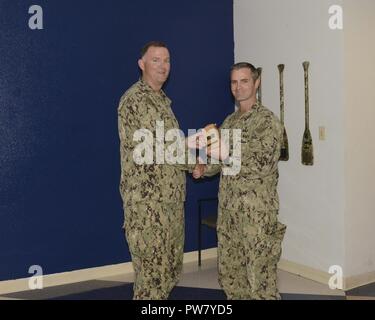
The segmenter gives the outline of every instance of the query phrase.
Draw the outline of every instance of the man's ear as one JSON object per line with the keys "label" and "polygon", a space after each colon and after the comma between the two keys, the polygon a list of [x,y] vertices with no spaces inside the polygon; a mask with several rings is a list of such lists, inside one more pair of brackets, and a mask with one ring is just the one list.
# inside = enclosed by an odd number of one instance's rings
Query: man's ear
{"label": "man's ear", "polygon": [[260,82],[261,81],[259,77],[258,76],[258,80],[257,78],[254,85],[256,90],[259,88]]}
{"label": "man's ear", "polygon": [[142,58],[138,60],[138,65],[141,70],[144,71],[144,62]]}

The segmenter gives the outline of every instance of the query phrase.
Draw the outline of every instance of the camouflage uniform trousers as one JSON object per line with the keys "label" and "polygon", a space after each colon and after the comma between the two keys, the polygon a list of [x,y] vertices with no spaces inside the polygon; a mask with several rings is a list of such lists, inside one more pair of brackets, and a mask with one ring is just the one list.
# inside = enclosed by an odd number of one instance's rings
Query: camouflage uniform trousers
{"label": "camouflage uniform trousers", "polygon": [[138,300],[144,299],[151,300],[156,300],[167,299],[171,291],[178,281],[182,270],[184,242],[184,203],[165,203],[153,201],[147,201],[125,206],[125,221],[124,225],[126,238],[128,243],[132,259],[132,263],[135,271],[134,294],[133,299]]}
{"label": "camouflage uniform trousers", "polygon": [[277,221],[277,211],[273,210],[269,211],[259,211],[243,210],[235,211],[219,208],[218,224],[217,228],[218,236],[218,252],[219,282],[226,294],[228,299],[232,299],[239,300],[243,299],[250,300],[257,299],[277,300],[281,299],[277,286],[277,264],[281,255],[281,244],[285,234],[286,226]]}

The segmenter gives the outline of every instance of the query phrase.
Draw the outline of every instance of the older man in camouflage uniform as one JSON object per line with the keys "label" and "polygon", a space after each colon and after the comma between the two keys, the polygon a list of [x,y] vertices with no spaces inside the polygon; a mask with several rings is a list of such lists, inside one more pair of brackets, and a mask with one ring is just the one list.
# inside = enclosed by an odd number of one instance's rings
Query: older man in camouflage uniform
{"label": "older man in camouflage uniform", "polygon": [[198,165],[193,173],[194,177],[211,176],[221,171],[219,194],[219,211],[217,227],[218,239],[219,281],[229,299],[281,299],[277,287],[277,264],[281,255],[281,243],[283,239],[286,227],[278,221],[279,198],[277,193],[278,173],[278,163],[282,138],[282,128],[281,124],[274,114],[259,103],[256,99],[256,94],[259,83],[258,73],[254,66],[248,63],[238,63],[233,66],[231,72],[231,89],[239,109],[227,117],[220,129],[241,129],[241,168],[239,173],[235,175],[223,175],[223,165]]}
{"label": "older man in camouflage uniform", "polygon": [[162,42],[150,42],[143,48],[138,63],[142,73],[142,79],[129,88],[121,98],[118,110],[118,123],[121,146],[121,177],[120,190],[124,205],[125,220],[124,225],[125,232],[130,251],[135,272],[134,299],[166,299],[174,286],[178,281],[182,269],[184,237],[185,170],[189,169],[187,165],[179,164],[173,165],[156,163],[155,150],[155,145],[150,145],[153,158],[151,164],[137,162],[137,157],[134,152],[137,144],[133,139],[135,133],[141,129],[145,129],[152,133],[154,137],[157,129],[157,121],[163,121],[165,131],[172,129],[178,129],[179,125],[170,106],[172,102],[161,89],[168,77],[170,69],[170,60],[168,48]]}

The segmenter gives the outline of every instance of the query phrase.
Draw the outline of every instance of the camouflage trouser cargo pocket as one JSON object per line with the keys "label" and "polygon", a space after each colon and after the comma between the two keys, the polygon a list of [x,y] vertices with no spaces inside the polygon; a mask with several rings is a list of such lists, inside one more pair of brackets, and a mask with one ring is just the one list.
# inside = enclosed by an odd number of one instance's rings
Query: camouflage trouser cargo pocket
{"label": "camouflage trouser cargo pocket", "polygon": [[[151,223],[152,219],[150,219],[150,207],[148,211],[145,204],[136,204],[130,207],[127,206],[125,210],[125,220],[124,227],[127,241],[132,255],[140,257],[148,257],[155,254],[157,250],[158,244],[160,244],[161,238],[163,234],[162,229],[160,225]],[[151,208],[152,211],[158,208]]]}
{"label": "camouflage trouser cargo pocket", "polygon": [[282,248],[282,242],[286,229],[285,225],[277,221],[277,215],[274,219],[272,215],[265,225],[261,223],[256,226],[248,226],[247,239],[247,251],[250,253],[247,261],[248,271],[248,277],[251,289],[255,296],[259,295],[259,298],[271,298],[277,296],[277,264],[281,256]]}
{"label": "camouflage trouser cargo pocket", "polygon": [[172,253],[175,254],[176,250],[183,251],[184,239],[184,224],[183,203],[175,203],[169,204],[153,202],[146,203],[137,203],[131,206],[126,206],[125,211],[125,220],[124,227],[127,240],[131,253],[141,257],[147,257],[151,255],[160,255]]}
{"label": "camouflage trouser cargo pocket", "polygon": [[135,271],[134,294],[134,299],[166,299],[173,287],[178,281],[182,269],[184,237],[184,220],[183,203],[164,203],[148,201],[125,207],[125,221],[124,226],[127,240],[132,258],[132,263]]}
{"label": "camouflage trouser cargo pocket", "polygon": [[170,217],[169,225],[167,233],[168,248],[172,249],[171,250],[172,254],[179,254],[180,250],[183,254],[185,236],[184,231],[185,222],[183,212],[184,209],[183,204],[175,203],[177,204],[170,205],[170,210],[169,208],[170,213],[169,217]]}
{"label": "camouflage trouser cargo pocket", "polygon": [[281,246],[284,235],[286,230],[286,226],[280,222],[276,222],[275,226],[273,226],[271,232],[265,232],[263,231],[254,233],[249,235],[249,239],[250,251],[253,259],[262,259],[266,261],[271,262],[275,260],[277,263],[281,255]]}

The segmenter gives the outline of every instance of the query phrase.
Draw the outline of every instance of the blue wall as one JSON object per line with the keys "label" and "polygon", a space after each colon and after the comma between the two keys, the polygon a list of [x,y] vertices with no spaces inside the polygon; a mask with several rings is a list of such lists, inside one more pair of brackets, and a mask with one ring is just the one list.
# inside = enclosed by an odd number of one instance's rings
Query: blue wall
{"label": "blue wall", "polygon": [[[129,261],[130,257],[121,227],[123,222],[122,204],[118,189],[120,169],[117,124],[117,108],[120,95],[140,77],[136,62],[139,50],[145,42],[156,39],[164,41],[169,45],[172,58],[171,76],[165,89],[173,101],[173,108],[183,130],[187,133],[187,128],[198,128],[210,122],[221,123],[225,116],[232,111],[233,104],[229,91],[228,70],[234,59],[232,0],[160,0],[156,1],[92,0],[25,1],[1,0],[0,5],[0,280],[28,277],[29,266],[36,264],[43,267],[44,274],[54,273]],[[186,207],[186,253],[197,249],[197,198],[217,195],[218,179],[197,183],[188,177],[188,193]],[[34,4],[42,6],[44,13],[44,30],[30,30],[28,26],[28,8]],[[215,246],[215,233],[211,231],[204,247]]]}

